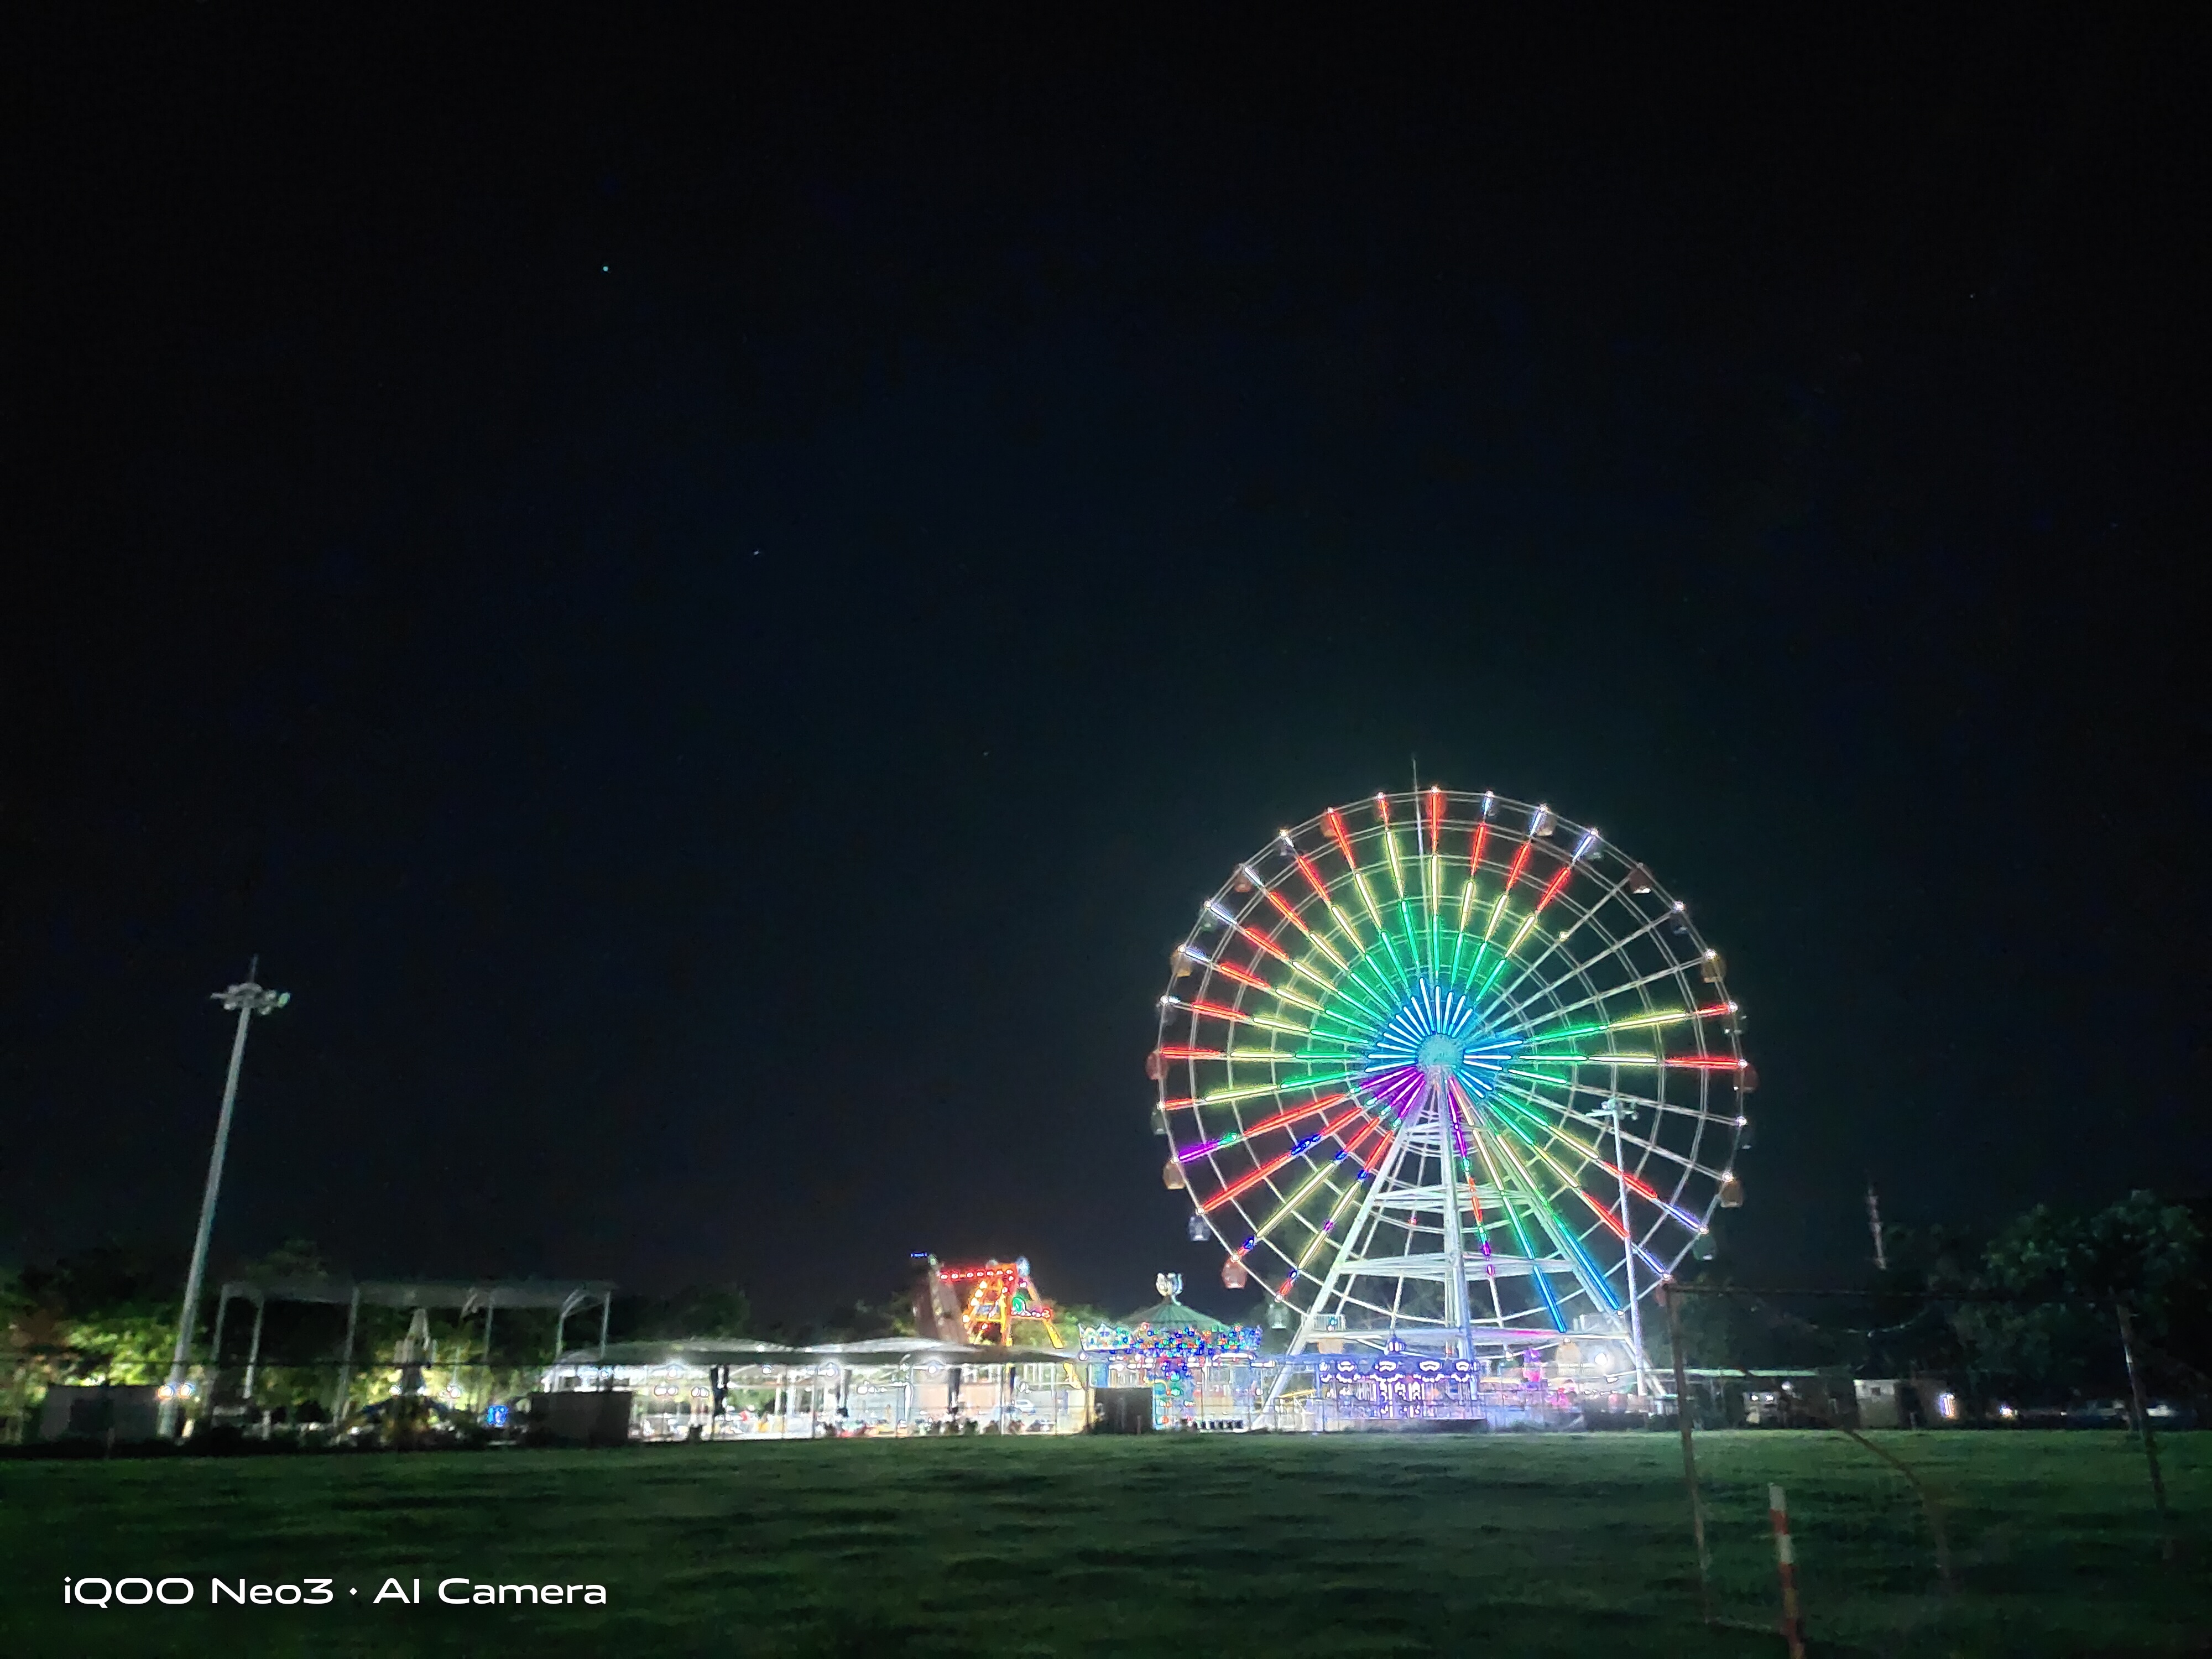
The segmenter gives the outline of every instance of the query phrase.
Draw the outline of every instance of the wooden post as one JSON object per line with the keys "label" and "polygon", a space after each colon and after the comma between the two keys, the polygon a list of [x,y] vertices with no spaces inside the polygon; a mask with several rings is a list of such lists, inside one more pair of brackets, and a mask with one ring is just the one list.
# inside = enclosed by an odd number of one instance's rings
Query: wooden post
{"label": "wooden post", "polygon": [[2162,1559],[2171,1562],[2175,1553],[2169,1510],[2140,1374],[2133,1349],[2130,1313],[2124,1304],[2115,1304],[2126,1369],[2130,1386],[2134,1413],[2148,1466],[2160,1528]]}
{"label": "wooden post", "polygon": [[1684,1476],[1695,1547],[1701,1614],[1705,1624],[1712,1621],[1709,1553],[1695,1462],[1690,1403],[1687,1394],[1684,1347],[1679,1316],[1679,1290],[1669,1279],[1658,1285],[1658,1293],[1667,1311]]}

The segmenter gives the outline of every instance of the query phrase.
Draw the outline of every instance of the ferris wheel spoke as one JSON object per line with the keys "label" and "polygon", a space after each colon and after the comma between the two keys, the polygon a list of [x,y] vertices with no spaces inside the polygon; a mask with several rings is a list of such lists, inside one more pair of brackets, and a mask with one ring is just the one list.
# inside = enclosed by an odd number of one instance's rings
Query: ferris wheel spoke
{"label": "ferris wheel spoke", "polygon": [[1240,867],[1240,874],[1266,901],[1281,918],[1297,928],[1298,932],[1340,971],[1346,965],[1345,960],[1323,936],[1312,928],[1296,908],[1248,865]]}
{"label": "ferris wheel spoke", "polygon": [[1304,1157],[1323,1140],[1338,1136],[1346,1126],[1368,1114],[1366,1107],[1357,1103],[1311,1134],[1297,1140],[1289,1150],[1261,1164],[1198,1205],[1201,1212],[1209,1212],[1270,1177],[1294,1160]]}
{"label": "ferris wheel spoke", "polygon": [[[1653,1204],[1694,1235],[1704,1232],[1703,1224],[1672,1206],[1640,1177],[1606,1158],[1596,1148],[1567,1133],[1561,1127],[1539,1120],[1537,1127],[1588,1164],[1593,1164]],[[1622,1218],[1617,1218],[1610,1206],[1600,1204],[1581,1186],[1578,1174],[1565,1168],[1545,1150],[1522,1136],[1525,1144],[1587,1202],[1590,1204],[1607,1226],[1626,1241],[1629,1237]]]}
{"label": "ferris wheel spoke", "polygon": [[[1283,1201],[1267,1218],[1252,1228],[1255,1237],[1272,1244],[1272,1237],[1277,1226],[1326,1182],[1339,1166],[1333,1161],[1322,1164],[1305,1183]],[[1277,1251],[1289,1261],[1288,1252]]]}
{"label": "ferris wheel spoke", "polygon": [[[1608,941],[1605,948],[1577,962],[1556,978],[1522,996],[1517,994],[1528,974],[1513,981],[1500,996],[1501,1017],[1517,1018],[1526,1008],[1608,958],[1622,957],[1626,947],[1652,935],[1671,918],[1671,914],[1662,914],[1632,933]],[[1684,971],[1688,963],[1671,963],[1668,968],[1612,988],[1602,995],[1617,994]],[[1570,1009],[1586,1005],[1570,1005]]]}
{"label": "ferris wheel spoke", "polygon": [[1326,1110],[1351,1098],[1346,1092],[1337,1092],[1282,1109],[1258,1121],[1229,1132],[1212,1140],[1177,1150],[1177,1158],[1185,1159],[1203,1156],[1240,1141],[1248,1143],[1255,1136]]}
{"label": "ferris wheel spoke", "polygon": [[[1340,960],[1345,963],[1359,959],[1365,948],[1351,918],[1337,906],[1327,881],[1310,856],[1291,848],[1295,866],[1307,882],[1321,909],[1329,917],[1336,930],[1349,949],[1350,956]],[[1336,956],[1316,934],[1316,940],[1333,958]]]}
{"label": "ferris wheel spoke", "polygon": [[[1717,1178],[1722,1172],[1710,1169],[1658,1142],[1645,1139],[1623,1128],[1620,1136],[1624,1142],[1675,1164],[1684,1170]],[[1521,1091],[1510,1085],[1500,1085],[1504,1091],[1515,1094],[1539,1109],[1558,1111],[1589,1127],[1598,1127],[1569,1109]],[[1583,1090],[1626,1103],[1650,1106],[1660,1103],[1641,1097],[1591,1090]],[[1631,1186],[1644,1191],[1635,1175],[1630,1174]],[[1653,1197],[1655,1202],[1664,1202],[1647,1189],[1646,1195]],[[1680,1217],[1687,1212],[1674,1212]],[[1702,1230],[1702,1224],[1692,1224]]]}
{"label": "ferris wheel spoke", "polygon": [[[1551,1011],[1552,1018],[1562,1018],[1600,1004],[1607,1000],[1641,989],[1664,980],[1680,978],[1687,964],[1678,963],[1625,981],[1575,1003],[1561,1003]],[[1511,1008],[1501,1011],[1500,1020],[1516,1018],[1539,997],[1548,994],[1589,968],[1614,954],[1609,951],[1576,969],[1549,986],[1544,987]]]}
{"label": "ferris wheel spoke", "polygon": [[1382,926],[1379,909],[1354,849],[1351,838],[1340,812],[1332,807],[1324,816],[1324,825],[1345,863],[1355,891],[1369,918],[1379,934]]}
{"label": "ferris wheel spoke", "polygon": [[1566,1328],[1565,1317],[1526,1227],[1516,1211],[1507,1182],[1502,1171],[1506,1165],[1501,1147],[1495,1157],[1490,1138],[1471,1115],[1468,1122],[1480,1158],[1490,1171],[1502,1208],[1524,1260],[1530,1263],[1529,1276],[1555,1328],[1563,1331]]}
{"label": "ferris wheel spoke", "polygon": [[[1502,1135],[1492,1135],[1492,1144],[1517,1181],[1523,1198],[1531,1201],[1562,1254],[1568,1259],[1571,1272],[1593,1303],[1607,1312],[1618,1311],[1605,1273],[1583,1249],[1579,1238],[1544,1195],[1541,1184],[1529,1173]],[[1588,1195],[1534,1145],[1523,1139],[1523,1144],[1561,1178],[1562,1191],[1571,1188],[1577,1196],[1589,1202]]]}
{"label": "ferris wheel spoke", "polygon": [[[1522,980],[1539,970],[1552,956],[1563,950],[1572,938],[1602,913],[1606,906],[1623,896],[1628,879],[1625,877],[1613,884],[1586,906],[1570,902],[1565,908],[1573,919],[1541,951],[1525,963]],[[1562,866],[1546,889],[1528,918],[1522,924],[1513,942],[1516,949],[1549,904],[1563,892],[1571,874],[1581,866],[1579,854]],[[1626,940],[1609,941],[1607,951],[1600,953],[1601,958]],[[1522,981],[1516,979],[1504,994],[1510,997]]]}

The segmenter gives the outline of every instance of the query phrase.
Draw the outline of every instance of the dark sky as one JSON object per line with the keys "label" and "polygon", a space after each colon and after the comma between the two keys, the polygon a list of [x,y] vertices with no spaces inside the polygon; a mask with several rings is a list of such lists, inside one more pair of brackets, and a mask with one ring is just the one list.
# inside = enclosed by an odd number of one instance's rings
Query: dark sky
{"label": "dark sky", "polygon": [[618,9],[574,31],[505,12],[465,33],[447,7],[328,16],[204,5],[110,14],[19,8],[8,27],[7,596],[0,623],[0,1255],[40,1256],[113,1235],[181,1252],[190,1235],[230,1030],[208,999],[256,952],[295,1002],[253,1036],[217,1244],[232,1256],[305,1233],[358,1271],[738,1280],[777,1312],[887,1291],[913,1251],[1027,1253],[1057,1295],[1133,1305],[1162,1267],[1211,1279],[1147,1128],[1152,1006],[1198,902],[1280,824],[1411,777],[1551,802],[1652,865],[1726,951],[1764,1086],[1729,1254],[1747,1274],[1833,1279],[1856,1272],[1868,1174],[1899,1219],[1985,1222],[2027,1204],[2207,1183],[2204,606],[2191,574],[2208,547],[2206,31],[2113,35],[2090,12],[2013,10],[1955,34],[1847,13],[1580,21],[1551,35],[1376,30],[1354,11],[1301,33],[1248,8],[1073,27],[823,12],[811,35],[681,32]]}

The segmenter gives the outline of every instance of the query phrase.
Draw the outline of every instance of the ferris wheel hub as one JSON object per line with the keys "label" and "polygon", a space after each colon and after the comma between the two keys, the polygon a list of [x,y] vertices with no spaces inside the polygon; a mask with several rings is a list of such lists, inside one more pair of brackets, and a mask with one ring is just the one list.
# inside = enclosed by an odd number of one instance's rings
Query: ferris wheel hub
{"label": "ferris wheel hub", "polygon": [[1425,1071],[1437,1074],[1455,1071],[1465,1058],[1466,1044],[1459,1036],[1451,1033],[1440,1031],[1429,1036],[1420,1043],[1415,1057],[1415,1063]]}

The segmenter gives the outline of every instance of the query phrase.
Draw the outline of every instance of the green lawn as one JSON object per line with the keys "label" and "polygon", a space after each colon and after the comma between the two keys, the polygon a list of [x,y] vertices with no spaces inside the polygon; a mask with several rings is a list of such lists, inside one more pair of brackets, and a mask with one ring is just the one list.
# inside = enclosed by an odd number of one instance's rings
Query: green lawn
{"label": "green lawn", "polygon": [[[0,1650],[9,1654],[258,1653],[1196,1654],[1773,1655],[1776,1596],[1765,1483],[1788,1486],[1813,1651],[2008,1655],[2203,1651],[2212,1605],[2201,1569],[2212,1529],[2212,1447],[2191,1435],[2165,1443],[2183,1559],[2162,1566],[2140,1454],[2118,1433],[1882,1436],[1946,1496],[1960,1594],[1943,1602],[1916,1502],[1897,1476],[1839,1437],[1773,1432],[1701,1436],[1723,1625],[1699,1628],[1675,1441],[1667,1436],[1010,1438],[217,1461],[0,1463]],[[188,1608],[94,1611],[61,1604],[65,1575],[189,1576],[198,1594]],[[439,1607],[433,1586],[446,1577],[605,1584],[606,1607]],[[209,1576],[276,1583],[328,1576],[337,1600],[329,1607],[209,1607]],[[370,1604],[386,1577],[423,1580],[423,1605]]]}

